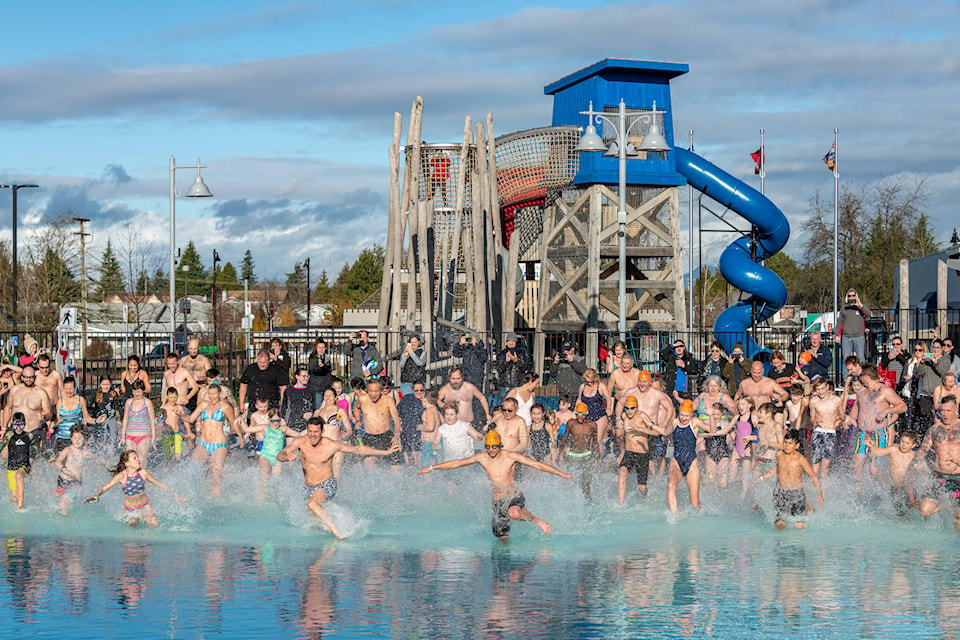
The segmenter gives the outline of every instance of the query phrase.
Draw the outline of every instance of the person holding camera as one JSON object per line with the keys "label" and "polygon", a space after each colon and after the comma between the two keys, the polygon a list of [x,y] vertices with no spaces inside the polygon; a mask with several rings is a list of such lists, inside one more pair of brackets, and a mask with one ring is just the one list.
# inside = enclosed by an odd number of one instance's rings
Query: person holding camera
{"label": "person holding camera", "polygon": [[582,376],[586,369],[586,363],[584,358],[576,353],[576,346],[572,341],[568,340],[562,344],[562,349],[555,354],[550,370],[550,374],[556,381],[559,396],[567,395],[574,397],[578,391]]}
{"label": "person holding camera", "polygon": [[915,342],[913,356],[908,363],[905,375],[905,384],[903,388],[903,394],[906,398],[908,406],[907,417],[907,426],[912,428],[917,432],[921,442],[934,421],[934,408],[933,397],[935,389],[941,382],[942,374],[946,372],[938,370],[936,361],[933,352],[927,351],[927,343],[923,341]]}
{"label": "person holding camera", "polygon": [[484,388],[485,370],[488,354],[483,341],[474,333],[461,335],[457,343],[453,347],[453,356],[462,360],[460,365],[464,380],[482,391]]}
{"label": "person holding camera", "polygon": [[511,332],[506,335],[504,348],[498,353],[497,362],[498,378],[501,398],[505,398],[510,389],[521,386],[525,375],[530,372],[530,356],[526,349],[518,344],[518,337],[516,333]]}
{"label": "person holding camera", "polygon": [[382,358],[376,346],[370,343],[368,333],[365,329],[358,332],[350,332],[348,340],[342,344],[342,351],[350,360],[350,372],[351,378],[361,378],[365,380],[382,375],[385,371]]}
{"label": "person holding camera", "polygon": [[734,346],[730,354],[730,358],[724,366],[721,372],[721,376],[728,386],[728,392],[731,397],[736,395],[741,382],[745,379],[749,378],[753,361],[744,357],[744,348],[742,343],[738,342]]}
{"label": "person holding camera", "polygon": [[426,355],[419,336],[412,335],[405,346],[399,360],[399,365],[401,369],[400,382],[400,391],[403,396],[412,395],[414,385],[419,383],[425,386],[426,378]]}
{"label": "person holding camera", "polygon": [[837,325],[834,330],[836,336],[840,339],[841,347],[841,361],[845,361],[848,356],[856,355],[860,361],[866,362],[866,339],[865,335],[868,331],[864,320],[872,315],[870,309],[863,305],[856,290],[852,288],[847,291],[846,302],[837,319]]}

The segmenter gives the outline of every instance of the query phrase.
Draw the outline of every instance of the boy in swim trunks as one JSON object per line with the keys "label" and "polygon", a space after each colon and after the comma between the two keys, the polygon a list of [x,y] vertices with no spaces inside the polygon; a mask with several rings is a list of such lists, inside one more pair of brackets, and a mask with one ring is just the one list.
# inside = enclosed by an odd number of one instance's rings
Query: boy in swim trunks
{"label": "boy in swim trunks", "polygon": [[10,427],[4,438],[3,444],[2,457],[7,460],[7,479],[13,502],[16,506],[17,513],[24,511],[25,478],[30,472],[33,461],[33,440],[31,434],[26,432],[26,419],[24,413],[18,411],[13,414]]}
{"label": "boy in swim trunks", "polygon": [[97,458],[86,447],[86,435],[82,424],[76,424],[71,427],[70,444],[60,452],[55,459],[49,460],[51,464],[59,469],[56,493],[60,498],[58,510],[61,515],[65,517],[69,515],[69,509],[71,501],[76,498],[82,485],[82,479],[83,463]]}
{"label": "boy in swim trunks", "polygon": [[[790,429],[783,438],[781,451],[776,453],[776,467],[765,475],[763,479],[777,476],[778,482],[774,489],[774,503],[776,511],[775,527],[782,530],[787,527],[786,517],[801,518],[807,513],[806,496],[803,487],[803,473],[807,474],[817,489],[819,505],[824,506],[822,488],[809,462],[799,451],[800,433],[795,429]],[[805,529],[804,520],[798,520],[793,523],[795,529]]]}
{"label": "boy in swim trunks", "polygon": [[919,458],[915,449],[917,444],[918,434],[911,429],[901,434],[900,441],[896,446],[878,447],[871,439],[866,441],[867,446],[873,456],[878,457],[890,456],[889,472],[891,483],[890,491],[892,500],[898,516],[902,520],[906,520],[908,511],[915,505],[916,496],[923,496],[923,491],[916,491],[911,484],[922,472]]}
{"label": "boy in swim trunks", "polygon": [[817,378],[813,384],[813,394],[809,401],[810,418],[813,429],[811,440],[811,461],[814,471],[821,479],[827,476],[829,467],[834,457],[837,444],[837,427],[843,423],[844,417],[844,409],[842,399],[834,392],[832,383],[825,378]]}
{"label": "boy in swim trunks", "polygon": [[[857,396],[856,402],[846,420],[847,424],[857,427],[855,456],[854,457],[854,474],[858,479],[862,474],[863,468],[868,458],[867,440],[871,440],[879,448],[883,448],[893,441],[893,432],[898,416],[907,410],[907,404],[897,395],[895,391],[880,381],[877,368],[871,364],[865,364],[861,366],[860,381],[865,390]],[[870,471],[873,475],[879,474],[876,465],[871,460]]]}
{"label": "boy in swim trunks", "polygon": [[[165,460],[173,459],[178,462],[182,459],[184,437],[181,433],[181,425],[189,425],[182,420],[184,413],[184,406],[178,402],[178,390],[174,387],[169,387],[166,391],[165,402],[158,408],[157,417],[161,434],[162,449]],[[192,439],[193,435],[189,426],[185,426],[187,439]]]}

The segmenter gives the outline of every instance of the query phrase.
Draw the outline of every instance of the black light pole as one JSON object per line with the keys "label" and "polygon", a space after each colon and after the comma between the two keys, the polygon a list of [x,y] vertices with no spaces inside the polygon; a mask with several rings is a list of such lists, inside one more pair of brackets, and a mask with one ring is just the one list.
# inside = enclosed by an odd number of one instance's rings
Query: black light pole
{"label": "black light pole", "polygon": [[306,324],[309,329],[311,322],[311,299],[310,276],[310,258],[307,258],[304,263],[306,270],[306,285],[307,309]]}
{"label": "black light pole", "polygon": [[18,313],[17,305],[18,303],[18,267],[17,236],[17,193],[20,188],[38,188],[37,184],[12,184],[10,185],[0,185],[0,188],[7,188],[11,189],[12,199],[12,311],[12,325],[15,335],[17,331]]}

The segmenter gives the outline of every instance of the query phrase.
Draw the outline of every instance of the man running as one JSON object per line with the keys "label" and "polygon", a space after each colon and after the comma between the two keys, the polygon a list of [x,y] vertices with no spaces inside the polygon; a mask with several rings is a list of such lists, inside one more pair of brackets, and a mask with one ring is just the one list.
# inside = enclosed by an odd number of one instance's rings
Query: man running
{"label": "man running", "polygon": [[927,434],[918,452],[919,457],[922,461],[929,450],[933,448],[936,458],[933,466],[934,478],[931,490],[923,498],[920,504],[920,513],[927,518],[940,510],[939,500],[945,499],[954,504],[954,524],[956,529],[960,531],[960,420],[956,396],[946,396],[941,399],[940,420],[935,423]]}
{"label": "man running", "polygon": [[192,406],[196,408],[196,395],[199,390],[199,387],[193,375],[185,368],[180,366],[180,361],[176,354],[171,352],[167,355],[166,360],[167,368],[163,375],[163,388],[168,389],[172,387],[177,389],[178,393],[177,403],[186,407]]}
{"label": "man running", "polygon": [[[204,355],[199,353],[199,340],[194,338],[189,341],[187,349],[187,354],[180,359],[180,367],[188,372],[193,378],[199,387],[203,387],[207,382],[207,372],[212,366],[210,360]],[[191,411],[195,410],[198,396],[194,395],[187,404],[187,409]]]}
{"label": "man running", "polygon": [[339,452],[363,456],[384,456],[396,454],[401,450],[398,442],[386,450],[379,450],[364,446],[353,446],[322,436],[324,419],[313,416],[308,422],[306,434],[295,438],[289,445],[277,454],[276,459],[283,462],[296,460],[299,451],[304,477],[303,495],[307,501],[307,507],[334,536],[343,539],[323,505],[334,497],[339,487],[333,472],[333,456]]}
{"label": "man running", "polygon": [[25,433],[32,433],[40,428],[44,420],[52,419],[52,404],[49,397],[45,391],[35,385],[36,373],[32,365],[23,368],[20,378],[20,384],[16,385],[10,390],[8,400],[7,417],[19,411],[23,413],[26,422]]}
{"label": "man running", "polygon": [[485,414],[485,425],[491,422],[490,410],[487,400],[476,386],[464,380],[463,372],[460,367],[455,367],[450,371],[448,383],[440,389],[439,398],[441,405],[452,402],[458,403],[459,411],[459,419],[472,425],[474,420],[473,403],[475,398],[481,405]]}
{"label": "man running", "polygon": [[659,432],[654,428],[656,424],[650,416],[638,410],[638,399],[632,395],[624,400],[624,416],[619,430],[623,430],[624,452],[619,462],[618,483],[618,495],[620,504],[624,503],[626,491],[627,478],[631,470],[636,472],[639,491],[642,497],[647,497],[647,482],[649,471],[649,436],[660,436]]}
{"label": "man running", "polygon": [[[399,446],[402,424],[395,401],[389,396],[382,393],[381,383],[379,379],[371,379],[366,386],[366,394],[358,397],[352,411],[355,423],[362,423],[364,427],[363,444],[376,450],[383,451],[392,451],[394,446]],[[395,472],[399,472],[403,459],[402,455],[398,453],[390,456],[388,461]],[[364,462],[368,467],[374,464],[373,459],[368,459]],[[393,425],[393,433],[390,432]]]}
{"label": "man running", "polygon": [[[893,427],[899,415],[907,409],[906,403],[898,396],[894,390],[879,381],[879,374],[874,364],[863,364],[860,379],[867,393],[858,394],[857,401],[846,420],[848,424],[854,425],[858,428],[854,461],[854,476],[861,477],[869,452],[865,440],[869,439],[879,448],[883,448],[893,441]],[[875,465],[871,461],[870,470],[873,475],[877,475],[878,471]]]}
{"label": "man running", "polygon": [[417,474],[429,473],[435,470],[454,469],[475,464],[481,465],[486,472],[493,486],[493,534],[501,540],[507,540],[510,529],[510,519],[531,522],[541,529],[546,535],[551,533],[551,525],[525,509],[525,497],[515,483],[515,468],[517,464],[522,464],[543,472],[550,473],[575,482],[573,476],[515,452],[503,450],[500,435],[492,429],[485,437],[485,452],[478,452],[472,456],[426,467]]}
{"label": "man running", "polygon": [[[635,395],[638,402],[638,411],[647,415],[656,424],[654,428],[661,431],[667,428],[675,419],[675,412],[672,400],[667,394],[653,386],[652,376],[648,370],[644,369],[638,373],[638,391]],[[665,469],[666,444],[662,435],[650,436],[653,449],[651,462],[656,466],[657,473],[662,475]]]}
{"label": "man running", "polygon": [[764,375],[764,365],[758,361],[753,361],[751,368],[750,377],[741,382],[735,400],[745,395],[751,397],[758,407],[768,403],[781,403],[787,400],[789,396],[788,392],[774,380]]}

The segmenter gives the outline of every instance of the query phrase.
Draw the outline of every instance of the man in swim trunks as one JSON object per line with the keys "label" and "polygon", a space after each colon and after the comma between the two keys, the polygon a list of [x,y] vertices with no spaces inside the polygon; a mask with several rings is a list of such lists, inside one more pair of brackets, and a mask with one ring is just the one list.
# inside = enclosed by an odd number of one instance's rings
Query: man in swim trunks
{"label": "man in swim trunks", "polygon": [[306,434],[293,439],[289,445],[277,454],[276,459],[281,462],[296,460],[298,450],[304,474],[304,485],[303,494],[307,501],[307,507],[334,536],[343,539],[323,505],[336,495],[338,484],[333,472],[333,457],[339,452],[362,456],[386,456],[399,453],[400,449],[399,442],[395,443],[386,450],[380,450],[361,445],[353,446],[322,436],[324,419],[316,416],[308,420]]}
{"label": "man in swim trunks", "polygon": [[639,391],[639,386],[638,381],[639,371],[634,368],[634,357],[628,353],[624,353],[620,359],[619,367],[610,376],[610,385],[611,391],[614,395],[616,402],[617,412],[621,411],[624,406],[624,401],[628,395],[636,395]]}
{"label": "man in swim trunks", "polygon": [[[854,461],[854,475],[858,478],[862,476],[863,468],[868,458],[869,451],[864,441],[871,439],[878,448],[883,448],[893,441],[893,432],[898,416],[907,409],[906,404],[893,389],[879,381],[879,376],[876,366],[871,364],[864,364],[861,369],[860,380],[866,392],[858,394],[856,403],[846,419],[846,423],[857,427],[856,445]],[[869,469],[873,475],[877,475],[878,470],[872,461]]]}
{"label": "man in swim trunks", "polygon": [[812,468],[820,479],[827,477],[829,467],[836,451],[837,437],[837,429],[844,421],[843,401],[833,390],[833,385],[827,378],[819,377],[813,382],[813,393],[809,402],[810,419],[813,426],[813,431],[811,439],[811,458]]}
{"label": "man in swim trunks", "polygon": [[41,353],[38,357],[36,363],[37,371],[36,386],[44,390],[47,394],[52,404],[56,404],[59,400],[62,394],[63,382],[63,378],[54,366],[48,353]]}
{"label": "man in swim trunks", "polygon": [[618,482],[618,495],[620,504],[624,504],[627,480],[630,471],[636,471],[639,492],[643,497],[647,497],[647,482],[649,470],[649,436],[660,436],[660,432],[655,429],[656,423],[648,415],[638,410],[638,400],[633,394],[625,398],[623,405],[624,415],[618,428],[618,432],[623,431],[624,451],[619,461]]}
{"label": "man in swim trunks", "polygon": [[[782,440],[782,450],[777,452],[776,467],[762,478],[778,476],[778,482],[774,490],[774,503],[776,511],[775,527],[779,529],[786,528],[786,517],[803,517],[807,511],[806,495],[803,489],[803,474],[807,473],[818,492],[819,505],[824,506],[823,493],[818,479],[809,462],[799,451],[800,435],[797,429],[789,429]],[[805,521],[799,520],[794,523],[795,529],[805,529]]]}
{"label": "man in swim trunks", "polygon": [[[356,424],[362,422],[364,427],[363,444],[376,450],[384,451],[391,450],[394,445],[399,446],[402,425],[395,401],[388,395],[383,395],[380,379],[371,379],[366,386],[366,395],[358,396],[353,408],[353,416]],[[395,472],[399,472],[400,466],[403,462],[403,455],[399,454],[389,456],[388,461]],[[364,462],[369,467],[373,465],[374,461],[372,457]],[[391,422],[393,427],[393,433],[391,433]]]}
{"label": "man in swim trunks", "polygon": [[578,470],[579,482],[583,493],[586,499],[591,500],[591,486],[593,473],[599,465],[599,444],[596,437],[597,428],[596,423],[588,418],[589,409],[585,403],[581,402],[576,405],[574,419],[568,422],[564,434],[558,439],[558,459]]}
{"label": "man in swim trunks", "polygon": [[734,400],[744,395],[750,396],[758,407],[766,403],[781,403],[787,400],[789,396],[788,392],[774,380],[764,375],[764,365],[758,361],[754,361],[751,366],[750,377],[741,382]]}
{"label": "man in swim trunks", "polygon": [[[638,373],[638,392],[634,394],[638,402],[638,411],[648,415],[655,423],[654,429],[661,432],[675,420],[675,411],[672,400],[667,394],[652,385],[652,376],[648,370],[644,369]],[[665,469],[666,444],[662,435],[650,436],[653,447],[652,458],[658,474],[662,475]]]}
{"label": "man in swim trunks", "polygon": [[32,366],[27,366],[21,371],[20,384],[15,385],[10,391],[8,397],[8,406],[6,416],[19,412],[25,417],[26,423],[25,433],[31,434],[39,429],[44,421],[52,419],[52,405],[49,397],[45,391],[35,385],[36,377],[36,372]]}
{"label": "man in swim trunks", "polygon": [[460,367],[454,367],[449,373],[449,382],[440,389],[439,400],[441,405],[451,402],[456,402],[459,408],[459,419],[473,425],[474,419],[473,404],[475,400],[481,405],[485,414],[485,421],[482,426],[490,423],[491,418],[489,405],[485,397],[476,386],[464,380],[463,372]]}
{"label": "man in swim trunks", "polygon": [[[194,377],[185,367],[181,367],[179,359],[176,354],[171,352],[167,355],[166,360],[167,368],[163,375],[163,388],[168,389],[172,387],[176,388],[178,392],[177,402],[184,407],[192,406],[196,409],[196,395],[199,390],[199,387]],[[193,413],[188,410],[187,414]]]}
{"label": "man in swim trunks", "polygon": [[928,495],[925,495],[920,505],[920,512],[924,517],[932,515],[940,510],[939,500],[946,499],[954,504],[954,525],[960,531],[960,420],[958,416],[957,397],[952,395],[941,398],[940,418],[928,432],[918,453],[922,460],[932,447],[936,456],[933,467],[934,475],[934,484]]}
{"label": "man in swim trunks", "polygon": [[[518,463],[544,472],[553,474],[575,482],[573,476],[515,452],[503,450],[500,435],[494,430],[490,430],[485,437],[485,452],[479,452],[469,457],[426,467],[420,471],[418,475],[438,470],[454,469],[478,463],[484,468],[493,486],[493,509],[494,513],[492,525],[494,535],[502,540],[506,540],[510,530],[510,519],[532,522],[548,535],[551,531],[550,524],[535,516],[525,508],[525,499],[515,483],[515,468]],[[594,430],[588,439],[595,443]]]}
{"label": "man in swim trunks", "polygon": [[[188,372],[193,378],[199,387],[204,387],[207,382],[207,371],[213,366],[205,355],[199,353],[199,340],[194,338],[189,341],[187,349],[187,354],[180,359],[180,367]],[[198,395],[194,395],[186,405],[188,412],[195,410],[198,399]]]}

